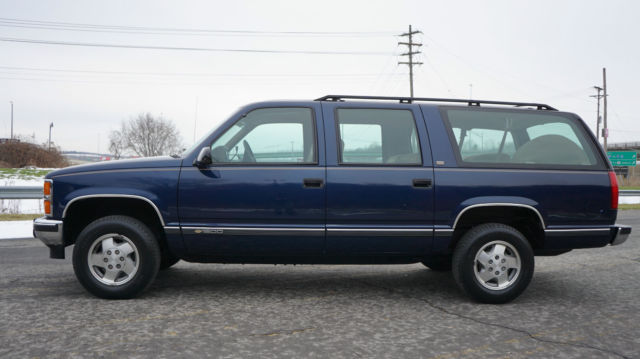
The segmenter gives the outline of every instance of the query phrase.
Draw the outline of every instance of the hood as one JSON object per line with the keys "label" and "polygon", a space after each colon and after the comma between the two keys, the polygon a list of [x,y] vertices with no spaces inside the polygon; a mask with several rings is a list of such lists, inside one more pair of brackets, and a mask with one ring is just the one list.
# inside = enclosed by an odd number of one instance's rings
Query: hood
{"label": "hood", "polygon": [[182,158],[175,158],[168,156],[160,156],[158,157],[152,157],[132,159],[107,161],[95,163],[72,166],[50,172],[45,178],[49,179],[60,175],[87,172],[112,170],[146,168],[156,168],[179,167],[182,161]]}

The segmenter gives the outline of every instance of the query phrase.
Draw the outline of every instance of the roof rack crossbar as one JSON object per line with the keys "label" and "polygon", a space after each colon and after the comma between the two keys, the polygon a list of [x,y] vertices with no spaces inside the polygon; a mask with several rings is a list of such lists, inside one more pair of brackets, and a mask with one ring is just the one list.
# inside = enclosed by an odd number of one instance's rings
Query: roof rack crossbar
{"label": "roof rack crossbar", "polygon": [[465,103],[469,106],[480,106],[481,104],[490,105],[505,105],[519,107],[534,107],[538,110],[558,111],[557,109],[548,105],[539,103],[514,102],[502,101],[480,100],[462,99],[440,98],[401,97],[381,96],[368,96],[346,95],[328,95],[315,99],[315,101],[325,101],[340,102],[346,99],[377,100],[385,100],[398,101],[401,103],[413,103],[414,101],[429,102],[461,103]]}

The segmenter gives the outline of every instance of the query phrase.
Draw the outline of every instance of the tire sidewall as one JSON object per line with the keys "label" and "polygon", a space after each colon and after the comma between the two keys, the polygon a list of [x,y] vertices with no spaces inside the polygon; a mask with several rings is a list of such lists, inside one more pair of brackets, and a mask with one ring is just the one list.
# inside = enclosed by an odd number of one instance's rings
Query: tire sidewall
{"label": "tire sidewall", "polygon": [[[99,297],[111,299],[127,299],[133,297],[145,289],[154,279],[158,271],[160,263],[160,257],[158,245],[151,231],[139,221],[130,217],[122,216],[109,216],[97,220],[88,225],[78,236],[73,253],[73,261],[74,271],[81,284],[90,292]],[[125,236],[131,240],[137,248],[138,264],[138,269],[131,280],[124,284],[116,286],[107,285],[98,281],[92,274],[88,264],[88,256],[90,248],[94,241],[101,236],[109,233],[116,233]]]}
{"label": "tire sidewall", "polygon": [[[533,252],[530,245],[524,236],[519,232],[513,228],[502,225],[498,226],[490,226],[488,225],[484,228],[479,228],[477,231],[468,233],[469,237],[466,236],[462,239],[467,241],[467,247],[458,264],[459,268],[459,281],[464,290],[473,298],[486,303],[504,303],[513,300],[525,290],[531,280],[534,270],[534,259]],[[479,281],[475,274],[475,256],[481,248],[493,241],[503,241],[508,243],[514,247],[518,252],[520,259],[521,266],[519,275],[515,282],[510,286],[501,290],[491,290],[484,287]]]}

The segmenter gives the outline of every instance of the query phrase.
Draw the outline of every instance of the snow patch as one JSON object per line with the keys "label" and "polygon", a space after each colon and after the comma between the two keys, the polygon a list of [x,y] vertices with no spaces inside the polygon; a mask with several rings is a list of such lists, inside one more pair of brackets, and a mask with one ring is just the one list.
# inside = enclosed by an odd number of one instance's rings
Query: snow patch
{"label": "snow patch", "polygon": [[33,221],[0,221],[0,239],[28,238],[33,238]]}

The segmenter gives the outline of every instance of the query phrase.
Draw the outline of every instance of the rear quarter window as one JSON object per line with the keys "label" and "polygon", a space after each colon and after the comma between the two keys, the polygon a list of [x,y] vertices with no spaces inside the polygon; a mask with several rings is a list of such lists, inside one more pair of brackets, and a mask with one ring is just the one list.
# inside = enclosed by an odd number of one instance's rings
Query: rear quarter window
{"label": "rear quarter window", "polygon": [[569,114],[522,110],[451,108],[443,108],[442,112],[459,165],[476,166],[490,166],[522,168],[606,169],[606,165],[598,151],[594,142],[579,119]]}

